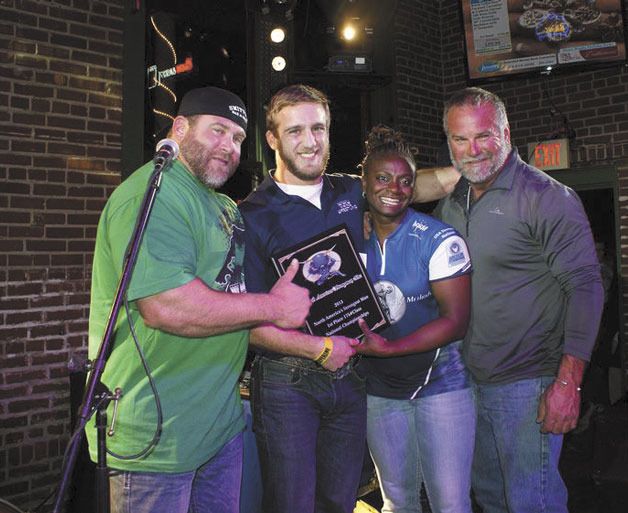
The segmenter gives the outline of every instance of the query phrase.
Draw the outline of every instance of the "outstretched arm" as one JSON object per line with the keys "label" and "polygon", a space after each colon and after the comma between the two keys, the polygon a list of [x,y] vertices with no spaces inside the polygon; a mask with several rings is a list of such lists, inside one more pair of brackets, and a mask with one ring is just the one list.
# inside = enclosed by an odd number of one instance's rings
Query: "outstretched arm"
{"label": "outstretched arm", "polygon": [[[324,347],[324,338],[307,334],[293,329],[283,329],[271,324],[266,324],[251,330],[251,345],[258,348],[277,353],[315,360],[321,353]],[[359,340],[340,336],[332,336],[333,348],[329,357],[322,366],[328,370],[333,371],[341,367],[356,353],[355,346],[359,344]]]}
{"label": "outstretched arm", "polygon": [[422,326],[410,334],[394,341],[389,341],[369,329],[364,321],[360,319],[360,325],[365,336],[361,345],[357,347],[358,352],[372,356],[387,357],[403,355],[431,350],[463,337],[468,327],[470,303],[470,277],[468,274],[431,283],[432,292],[438,303],[440,316],[436,319]]}
{"label": "outstretched arm", "polygon": [[249,327],[264,322],[270,321],[282,326],[291,328],[303,325],[311,304],[308,291],[291,282],[298,268],[298,263],[293,261],[287,271],[277,282],[268,294],[235,294],[217,291],[210,288],[201,280],[197,278],[181,286],[137,301],[139,311],[146,325],[152,328],[187,337],[205,337]]}
{"label": "outstretched arm", "polygon": [[452,166],[447,167],[416,169],[415,184],[412,201],[416,203],[423,203],[438,200],[451,193],[461,176],[459,172]]}

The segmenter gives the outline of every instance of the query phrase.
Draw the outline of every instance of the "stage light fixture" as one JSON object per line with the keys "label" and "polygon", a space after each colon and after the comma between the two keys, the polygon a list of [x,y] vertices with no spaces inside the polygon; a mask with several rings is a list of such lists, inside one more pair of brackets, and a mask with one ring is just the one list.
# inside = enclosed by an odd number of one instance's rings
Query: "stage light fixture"
{"label": "stage light fixture", "polygon": [[273,43],[280,43],[284,41],[286,36],[285,30],[281,27],[277,27],[272,30],[270,34],[270,38]]}
{"label": "stage light fixture", "polygon": [[272,59],[271,64],[273,70],[278,72],[282,71],[286,68],[287,62],[286,64],[286,60],[283,56],[277,55],[279,56],[276,56]]}
{"label": "stage light fixture", "polygon": [[350,23],[345,25],[342,29],[342,36],[344,40],[349,41],[353,41],[355,38],[357,33],[356,29],[353,24]]}

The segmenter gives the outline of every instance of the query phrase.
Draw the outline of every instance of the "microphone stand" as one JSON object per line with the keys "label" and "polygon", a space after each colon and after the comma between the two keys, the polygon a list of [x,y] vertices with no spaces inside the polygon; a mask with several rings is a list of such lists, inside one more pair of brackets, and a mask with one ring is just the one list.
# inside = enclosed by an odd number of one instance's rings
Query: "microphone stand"
{"label": "microphone stand", "polygon": [[[97,513],[109,513],[109,494],[108,471],[106,467],[106,448],[103,423],[106,424],[106,410],[110,400],[115,399],[100,381],[108,358],[112,348],[118,314],[128,288],[141,243],[156,196],[160,188],[163,172],[170,164],[175,155],[165,156],[158,154],[154,162],[154,169],[149,180],[149,186],[143,199],[125,257],[121,275],[97,356],[91,367],[75,431],[71,438],[63,471],[54,506],[53,513],[61,513],[62,505],[76,461],[85,426],[93,413],[95,399],[100,399],[98,407],[101,426],[97,430],[99,434],[97,448],[98,460],[96,480]],[[97,396],[97,389],[106,391]]]}

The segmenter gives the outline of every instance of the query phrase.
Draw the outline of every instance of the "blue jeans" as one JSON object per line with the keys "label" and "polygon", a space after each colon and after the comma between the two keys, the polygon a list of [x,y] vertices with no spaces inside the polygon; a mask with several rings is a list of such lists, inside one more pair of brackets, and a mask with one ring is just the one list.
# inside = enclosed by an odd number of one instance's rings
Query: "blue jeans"
{"label": "blue jeans", "polygon": [[243,463],[242,484],[240,492],[240,513],[260,513],[261,509],[262,487],[259,460],[256,441],[252,428],[252,414],[250,400],[242,400],[245,415],[246,425],[246,429],[243,434]]}
{"label": "blue jeans", "polygon": [[239,513],[239,498],[242,469],[242,433],[233,438],[213,457],[206,463],[194,471],[179,473],[112,471],[110,478],[111,513]]}
{"label": "blue jeans", "polygon": [[562,444],[562,435],[542,434],[536,419],[539,399],[543,390],[555,378],[551,376],[517,381],[512,383],[486,385],[474,384],[478,418],[472,484],[476,498],[485,513],[567,513],[567,491],[557,468]]}
{"label": "blue jeans", "polygon": [[325,371],[291,365],[265,358],[257,358],[252,368],[252,399],[254,427],[260,460],[263,488],[263,512],[268,513],[351,513],[354,509],[363,461],[366,424],[366,404],[365,383],[353,370],[343,378],[337,379]]}
{"label": "blue jeans", "polygon": [[425,485],[431,508],[434,513],[471,513],[470,487],[475,427],[475,410],[471,388],[457,390],[410,400],[391,399],[368,395],[367,433],[368,445],[376,467],[383,499],[382,513],[421,513],[420,495],[421,483]]}

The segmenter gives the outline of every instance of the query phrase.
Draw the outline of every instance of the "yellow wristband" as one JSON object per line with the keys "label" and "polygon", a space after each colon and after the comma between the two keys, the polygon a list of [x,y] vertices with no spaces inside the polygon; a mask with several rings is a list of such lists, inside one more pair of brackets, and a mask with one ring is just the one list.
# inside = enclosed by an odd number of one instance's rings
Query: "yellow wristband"
{"label": "yellow wristband", "polygon": [[314,361],[319,364],[322,365],[328,360],[333,350],[334,345],[333,340],[329,337],[324,337],[324,347],[320,354],[316,357]]}

